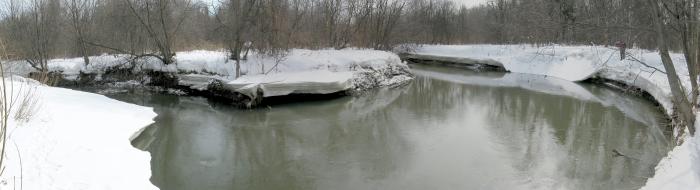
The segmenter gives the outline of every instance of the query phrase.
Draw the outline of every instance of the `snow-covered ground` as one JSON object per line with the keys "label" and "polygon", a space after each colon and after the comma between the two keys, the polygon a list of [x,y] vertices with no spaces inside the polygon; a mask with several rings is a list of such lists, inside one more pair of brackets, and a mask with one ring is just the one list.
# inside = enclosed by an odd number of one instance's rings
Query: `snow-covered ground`
{"label": "snow-covered ground", "polygon": [[141,129],[152,123],[156,114],[149,108],[124,103],[99,95],[60,88],[48,87],[20,77],[14,77],[12,81],[13,90],[11,94],[20,102],[27,95],[32,98],[27,101],[36,103],[27,105],[20,115],[16,117],[21,103],[16,103],[9,120],[8,131],[9,131],[3,172],[0,176],[0,189],[22,189],[26,190],[55,189],[77,190],[86,189],[158,189],[150,183],[150,155],[131,146],[130,141]]}
{"label": "snow-covered ground", "polygon": [[[661,62],[658,52],[638,49],[627,49],[631,56],[624,60],[620,60],[619,51],[614,48],[599,46],[561,46],[557,45],[540,47],[529,45],[426,45],[418,48],[411,54],[420,55],[465,58],[481,60],[492,60],[502,63],[506,70],[511,72],[549,76],[575,82],[597,77],[618,81],[633,86],[638,87],[650,93],[664,108],[669,115],[673,107],[671,100],[671,93],[667,78],[661,71],[665,71]],[[685,143],[671,151],[668,156],[658,164],[656,175],[648,181],[645,189],[700,189],[700,147],[698,147],[700,139],[697,135],[693,137],[687,136],[681,137]],[[671,57],[686,89],[691,89],[685,60],[682,54],[672,53]]]}
{"label": "snow-covered ground", "polygon": [[[241,62],[241,78],[235,80],[235,61],[230,60],[227,53],[220,51],[196,51],[180,52],[176,53],[176,63],[171,65],[165,65],[156,59],[151,57],[139,59],[134,66],[134,71],[151,70],[162,71],[181,74],[180,84],[189,85],[194,89],[203,90],[212,79],[223,80],[236,90],[247,92],[254,88],[263,90],[265,97],[285,95],[292,93],[318,93],[323,94],[355,89],[372,88],[402,84],[412,79],[407,66],[397,55],[390,52],[361,49],[327,50],[316,50],[294,49],[283,55],[274,56],[251,53],[246,60]],[[77,79],[80,73],[98,74],[97,79],[102,79],[100,75],[113,68],[127,68],[131,67],[129,55],[103,55],[90,57],[91,65],[85,66],[82,58],[60,59],[49,60],[49,70],[62,72],[66,79],[72,80]],[[26,77],[32,70],[27,64],[20,61],[11,64],[10,69],[15,73]]]}

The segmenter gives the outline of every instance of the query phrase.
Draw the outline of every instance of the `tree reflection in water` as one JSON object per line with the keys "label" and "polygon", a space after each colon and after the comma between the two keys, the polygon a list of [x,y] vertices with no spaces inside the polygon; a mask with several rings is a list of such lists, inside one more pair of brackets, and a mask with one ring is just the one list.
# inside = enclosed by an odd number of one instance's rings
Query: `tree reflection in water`
{"label": "tree reflection in water", "polygon": [[[213,105],[200,98],[159,95],[111,95],[118,99],[154,107],[159,114],[156,124],[148,128],[132,143],[152,153],[153,182],[162,189],[449,189],[628,189],[643,185],[646,177],[651,176],[655,165],[670,148],[669,141],[659,128],[657,110],[647,102],[602,88],[573,86],[585,94],[560,93],[555,90],[511,87],[501,86],[523,86],[502,83],[520,83],[522,78],[508,74],[477,74],[437,68],[418,68],[439,73],[444,80],[419,76],[413,83],[400,89],[380,90],[362,96],[341,98],[329,101],[278,105],[269,109],[239,110]],[[629,157],[614,157],[611,150],[617,150]],[[573,97],[592,97],[584,101]],[[482,84],[474,81],[495,81]],[[508,78],[521,78],[513,82]]]}

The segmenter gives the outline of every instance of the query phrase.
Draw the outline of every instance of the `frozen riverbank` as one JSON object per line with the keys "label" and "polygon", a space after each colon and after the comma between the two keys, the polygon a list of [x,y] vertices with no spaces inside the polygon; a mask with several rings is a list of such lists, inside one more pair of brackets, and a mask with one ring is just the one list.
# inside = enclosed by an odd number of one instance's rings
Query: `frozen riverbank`
{"label": "frozen riverbank", "polygon": [[[672,109],[672,104],[670,98],[670,89],[665,74],[660,72],[664,70],[658,52],[636,49],[627,50],[630,56],[624,60],[619,60],[619,53],[616,49],[599,46],[549,46],[537,47],[529,45],[427,45],[419,48],[411,54],[416,55],[421,55],[464,58],[486,61],[494,61],[502,64],[505,70],[516,73],[532,74],[550,76],[574,82],[582,81],[594,78],[603,78],[623,83],[629,86],[638,87],[652,95],[663,107],[669,115]],[[676,68],[686,87],[690,85],[683,54],[672,54]],[[638,62],[642,62],[650,67],[644,66]]]}
{"label": "frozen riverbank", "polygon": [[[175,64],[164,65],[154,58],[143,58],[136,61],[125,55],[107,55],[91,57],[91,65],[85,66],[81,58],[65,59],[56,59],[49,62],[50,71],[57,73],[63,78],[64,83],[81,83],[120,82],[130,80],[145,84],[150,83],[168,87],[179,86],[188,90],[225,92],[227,97],[244,97],[234,100],[254,102],[262,98],[295,94],[329,94],[343,92],[361,92],[373,88],[398,86],[411,80],[412,76],[406,64],[395,54],[389,52],[359,49],[331,50],[311,50],[295,49],[280,57],[252,54],[245,60],[241,62],[241,78],[235,78],[235,61],[229,60],[227,53],[216,51],[193,51],[177,53]],[[28,76],[32,69],[22,62],[15,62],[12,70],[21,75]],[[174,84],[169,80],[175,80]],[[155,77],[153,72],[157,72]]]}
{"label": "frozen riverbank", "polygon": [[3,173],[0,177],[0,189],[23,189],[27,190],[54,189],[70,189],[74,190],[91,189],[158,189],[150,183],[150,154],[131,147],[130,139],[143,128],[152,123],[156,115],[151,108],[143,107],[121,102],[99,95],[60,88],[48,87],[26,79],[16,77],[13,81],[14,88],[13,97],[22,97],[29,93],[36,106],[30,107],[33,112],[19,118],[15,116],[19,108],[15,107],[10,116],[8,131],[8,139]]}
{"label": "frozen riverbank", "polygon": [[[673,109],[670,97],[670,89],[658,52],[636,49],[628,50],[629,56],[623,60],[619,60],[619,53],[616,49],[599,46],[549,46],[537,47],[529,45],[425,45],[408,54],[414,56],[434,56],[446,58],[460,58],[474,60],[478,62],[496,62],[502,64],[504,69],[511,72],[549,76],[575,82],[598,78],[619,82],[629,86],[640,88],[651,95],[665,109],[666,113],[670,115]],[[682,136],[684,144],[676,148],[658,165],[655,177],[650,179],[647,186],[648,189],[693,189],[700,186],[700,168],[697,163],[700,163],[698,144],[698,137]],[[684,86],[689,89],[689,80],[683,54],[671,54],[672,58]]]}

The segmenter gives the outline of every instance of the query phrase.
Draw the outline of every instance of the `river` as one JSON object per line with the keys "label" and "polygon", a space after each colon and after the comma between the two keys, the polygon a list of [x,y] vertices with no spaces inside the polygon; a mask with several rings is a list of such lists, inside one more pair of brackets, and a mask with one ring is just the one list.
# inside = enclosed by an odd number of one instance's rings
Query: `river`
{"label": "river", "polygon": [[396,89],[381,89],[358,96],[319,101],[281,104],[250,110],[242,110],[210,102],[203,98],[133,92],[106,94],[112,98],[136,104],[154,107],[158,115],[155,124],[147,128],[132,144],[151,153],[152,182],[163,190],[225,189],[483,189],[637,189],[653,174],[655,165],[673,146],[663,115],[650,101],[592,84],[578,84],[540,76],[499,73],[475,73],[460,69],[415,65],[413,69],[418,77],[410,84]]}

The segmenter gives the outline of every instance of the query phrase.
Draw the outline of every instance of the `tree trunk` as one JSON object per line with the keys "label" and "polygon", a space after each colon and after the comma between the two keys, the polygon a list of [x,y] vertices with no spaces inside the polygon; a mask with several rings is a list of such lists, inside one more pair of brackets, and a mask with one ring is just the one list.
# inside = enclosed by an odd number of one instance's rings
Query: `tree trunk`
{"label": "tree trunk", "polygon": [[687,25],[683,27],[681,36],[683,43],[683,49],[684,55],[686,59],[686,64],[688,69],[691,86],[691,98],[692,102],[691,105],[695,105],[697,97],[699,95],[698,83],[697,85],[698,72],[695,67],[696,63],[695,55],[693,55],[693,50],[695,47],[690,40],[689,33],[692,33],[691,29]]}
{"label": "tree trunk", "polygon": [[694,125],[695,117],[691,105],[682,89],[681,83],[670,55],[666,37],[666,30],[663,23],[663,15],[659,7],[658,0],[649,0],[653,10],[653,21],[655,26],[657,39],[657,43],[659,47],[659,52],[664,67],[666,71],[672,94],[673,102],[683,124],[687,126],[691,135],[694,135],[695,131]]}
{"label": "tree trunk", "polygon": [[236,40],[231,51],[231,59],[236,61],[235,66],[235,77],[238,78],[241,76],[241,57],[240,55],[242,51],[241,49],[242,47],[241,43],[237,42],[241,40]]}
{"label": "tree trunk", "polygon": [[83,57],[85,66],[88,66],[90,63],[87,47],[87,45],[83,39],[82,40],[82,36],[79,40],[80,42],[79,41],[80,49],[82,50],[80,50]]}

